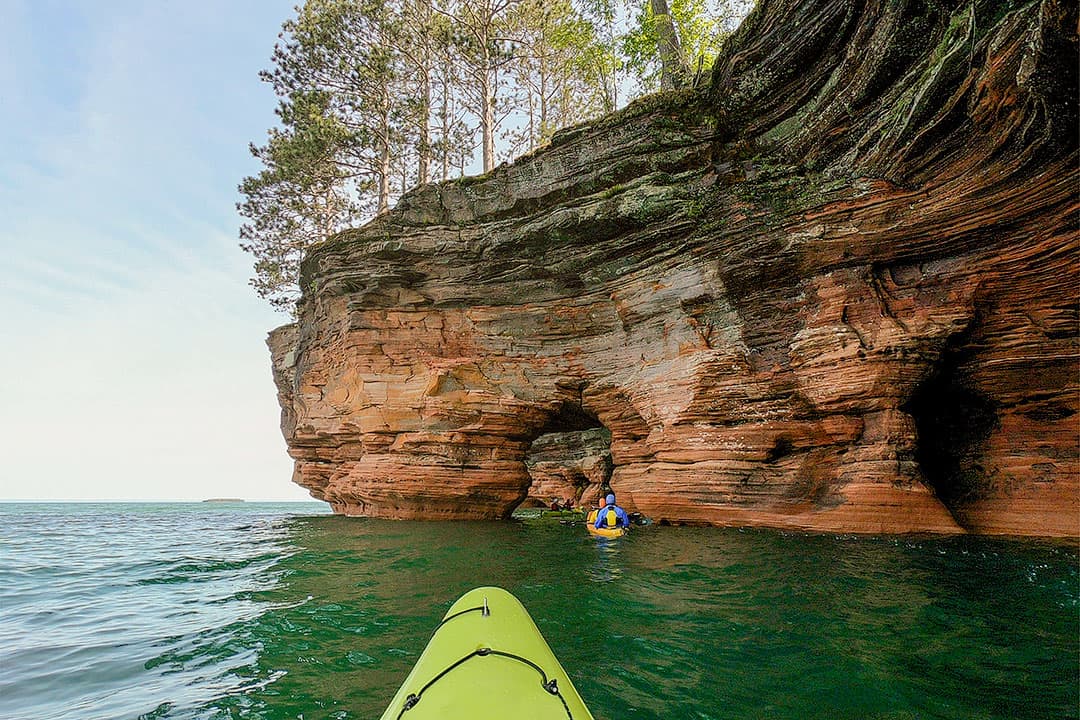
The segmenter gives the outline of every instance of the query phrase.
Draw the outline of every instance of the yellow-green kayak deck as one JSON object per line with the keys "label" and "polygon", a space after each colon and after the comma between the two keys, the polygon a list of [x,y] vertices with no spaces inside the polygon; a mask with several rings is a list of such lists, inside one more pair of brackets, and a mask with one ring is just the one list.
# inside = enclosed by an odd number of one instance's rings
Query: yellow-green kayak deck
{"label": "yellow-green kayak deck", "polygon": [[476,720],[522,718],[541,720],[592,720],[592,716],[567,675],[522,604],[509,592],[497,587],[481,587],[466,593],[449,609],[414,667],[382,716],[382,720]]}

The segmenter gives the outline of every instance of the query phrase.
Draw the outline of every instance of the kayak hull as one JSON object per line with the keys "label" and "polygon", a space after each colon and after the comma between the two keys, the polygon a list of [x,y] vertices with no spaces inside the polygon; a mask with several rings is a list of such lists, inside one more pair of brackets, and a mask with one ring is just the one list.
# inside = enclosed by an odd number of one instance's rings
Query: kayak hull
{"label": "kayak hull", "polygon": [[592,525],[587,525],[586,527],[591,535],[599,537],[613,538],[622,536],[628,531],[624,528],[596,528]]}
{"label": "kayak hull", "polygon": [[512,594],[498,587],[481,587],[467,593],[451,606],[410,673],[382,716],[382,720],[426,720],[443,719],[482,720],[519,717],[540,720],[592,720],[592,715],[526,610]]}

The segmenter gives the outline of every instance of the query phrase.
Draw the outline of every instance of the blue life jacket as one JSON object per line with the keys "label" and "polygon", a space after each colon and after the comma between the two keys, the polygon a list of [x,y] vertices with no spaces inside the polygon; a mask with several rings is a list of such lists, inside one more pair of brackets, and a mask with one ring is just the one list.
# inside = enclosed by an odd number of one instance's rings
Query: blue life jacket
{"label": "blue life jacket", "polygon": [[608,505],[598,512],[594,527],[600,529],[607,527],[628,527],[630,523],[629,518],[625,511],[620,507],[616,505]]}

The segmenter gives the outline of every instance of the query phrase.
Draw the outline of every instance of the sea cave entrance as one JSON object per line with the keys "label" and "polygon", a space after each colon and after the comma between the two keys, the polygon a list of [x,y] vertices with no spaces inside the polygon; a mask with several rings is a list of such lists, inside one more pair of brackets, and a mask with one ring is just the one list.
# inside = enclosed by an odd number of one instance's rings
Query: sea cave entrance
{"label": "sea cave entrance", "polygon": [[916,427],[917,441],[915,457],[927,482],[944,505],[962,526],[966,526],[962,516],[962,505],[978,498],[986,492],[987,475],[981,461],[987,439],[999,425],[997,405],[994,401],[976,388],[967,371],[970,354],[964,351],[960,343],[953,343],[943,353],[932,374],[916,388],[909,400],[902,408],[912,416]]}
{"label": "sea cave entrance", "polygon": [[575,507],[593,502],[601,487],[609,483],[613,469],[610,446],[612,434],[597,417],[579,404],[566,402],[553,414],[526,451],[525,464],[531,479],[527,495],[517,509],[550,507],[552,502],[563,504],[570,500]]}

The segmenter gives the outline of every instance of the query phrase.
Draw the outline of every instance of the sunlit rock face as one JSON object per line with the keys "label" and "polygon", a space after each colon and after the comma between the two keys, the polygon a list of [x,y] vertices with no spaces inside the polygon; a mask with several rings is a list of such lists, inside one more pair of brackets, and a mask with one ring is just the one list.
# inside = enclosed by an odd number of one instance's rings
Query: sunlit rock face
{"label": "sunlit rock face", "polygon": [[614,116],[558,134],[549,147],[481,178],[421,187],[385,216],[315,249],[305,261],[298,323],[271,333],[275,375],[296,481],[343,513],[396,518],[504,518],[530,493],[529,448],[541,435],[600,428],[610,433],[611,484],[622,505],[660,521],[856,532],[961,532],[1080,536],[1077,184],[1076,3],[763,1],[724,48],[710,86],[641,101]]}

